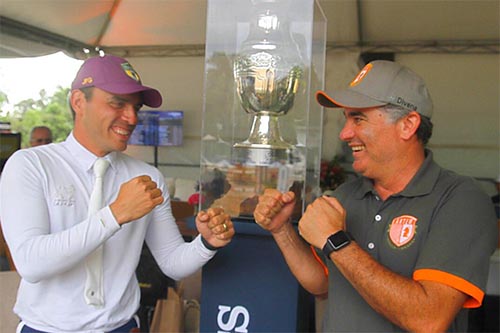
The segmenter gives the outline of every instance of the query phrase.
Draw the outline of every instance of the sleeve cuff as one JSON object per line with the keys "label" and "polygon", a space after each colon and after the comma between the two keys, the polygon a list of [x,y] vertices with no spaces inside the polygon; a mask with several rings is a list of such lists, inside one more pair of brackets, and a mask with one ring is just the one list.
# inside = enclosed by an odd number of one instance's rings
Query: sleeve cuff
{"label": "sleeve cuff", "polygon": [[97,217],[99,218],[100,222],[104,228],[107,232],[113,233],[120,229],[121,226],[119,225],[111,211],[109,206],[107,206],[103,208],[97,213]]}
{"label": "sleeve cuff", "polygon": [[216,251],[222,247],[215,247],[209,244],[207,240],[200,234],[200,236],[199,236],[204,247],[209,250],[212,251]]}
{"label": "sleeve cuff", "polygon": [[468,295],[469,297],[465,303],[463,307],[466,308],[476,308],[481,306],[484,296],[484,292],[479,288],[470,282],[464,279],[446,272],[441,271],[433,269],[419,269],[414,272],[413,277],[414,280],[427,280],[442,283],[458,290]]}
{"label": "sleeve cuff", "polygon": [[211,250],[207,248],[204,244],[200,233],[193,240],[192,242],[196,249],[197,249],[198,253],[204,257],[209,258],[213,257],[217,251],[218,250]]}

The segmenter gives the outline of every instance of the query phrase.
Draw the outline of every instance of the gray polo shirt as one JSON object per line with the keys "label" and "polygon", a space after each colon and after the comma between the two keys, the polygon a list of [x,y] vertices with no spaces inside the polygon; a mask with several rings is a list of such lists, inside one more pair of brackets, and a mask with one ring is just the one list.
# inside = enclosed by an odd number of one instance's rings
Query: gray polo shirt
{"label": "gray polo shirt", "polygon": [[[471,296],[465,307],[477,307],[482,300],[487,281],[490,257],[496,247],[497,241],[497,225],[494,208],[488,195],[481,190],[472,178],[461,176],[440,167],[434,162],[430,151],[426,151],[426,158],[422,167],[404,190],[382,201],[373,188],[370,180],[363,178],[344,184],[336,190],[335,195],[347,211],[347,228],[359,245],[380,263],[397,274],[418,280],[431,280],[445,283]],[[401,330],[371,308],[337,269],[331,261],[327,260],[329,271],[329,287],[328,308],[325,313],[324,332],[396,332]],[[448,331],[467,331],[467,311],[462,310]]]}

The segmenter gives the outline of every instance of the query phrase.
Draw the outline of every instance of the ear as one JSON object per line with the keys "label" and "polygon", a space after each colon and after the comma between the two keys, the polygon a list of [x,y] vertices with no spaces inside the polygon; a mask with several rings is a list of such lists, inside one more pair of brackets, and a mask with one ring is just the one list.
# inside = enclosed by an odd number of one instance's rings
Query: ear
{"label": "ear", "polygon": [[408,115],[400,119],[400,130],[401,136],[404,140],[408,140],[413,137],[416,133],[420,125],[421,119],[420,115],[415,111],[411,111]]}
{"label": "ear", "polygon": [[85,108],[86,99],[84,93],[80,90],[76,89],[71,92],[70,100],[71,106],[75,112],[75,116],[77,117],[81,116]]}

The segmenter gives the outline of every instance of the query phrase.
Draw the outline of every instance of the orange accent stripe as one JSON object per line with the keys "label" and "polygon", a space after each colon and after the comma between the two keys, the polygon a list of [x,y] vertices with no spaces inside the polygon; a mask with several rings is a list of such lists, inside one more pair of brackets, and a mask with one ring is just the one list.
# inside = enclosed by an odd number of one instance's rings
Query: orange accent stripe
{"label": "orange accent stripe", "polygon": [[329,272],[327,267],[323,261],[318,255],[314,247],[312,246],[310,246],[312,252],[315,259],[320,263],[323,268],[324,272],[327,277],[329,276]]}
{"label": "orange accent stripe", "polygon": [[414,272],[413,279],[418,281],[421,280],[435,281],[447,285],[456,289],[470,296],[466,301],[463,306],[465,308],[476,308],[481,306],[484,296],[484,292],[476,286],[468,281],[464,279],[459,277],[442,271],[431,269],[421,269]]}
{"label": "orange accent stripe", "polygon": [[[362,109],[366,107],[354,107],[346,105],[337,101],[327,94],[326,92],[322,91],[317,91],[316,94],[316,99],[318,103],[325,107],[330,108],[340,107],[341,108]],[[321,94],[321,99],[325,99],[333,105],[325,105],[319,101],[319,97]],[[386,103],[379,103],[381,104],[370,106],[373,107],[382,106],[388,104]]]}

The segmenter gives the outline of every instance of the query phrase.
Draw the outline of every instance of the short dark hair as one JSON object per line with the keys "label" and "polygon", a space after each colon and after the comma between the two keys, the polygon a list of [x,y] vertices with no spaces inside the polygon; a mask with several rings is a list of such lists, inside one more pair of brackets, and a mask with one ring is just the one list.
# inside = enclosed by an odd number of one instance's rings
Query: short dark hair
{"label": "short dark hair", "polygon": [[[78,90],[82,91],[87,101],[91,99],[93,92],[94,87],[83,87],[85,88],[81,88]],[[68,101],[69,107],[74,121],[75,117],[75,112],[71,104],[71,100],[69,97]],[[68,96],[71,97],[71,96],[72,95]]]}

